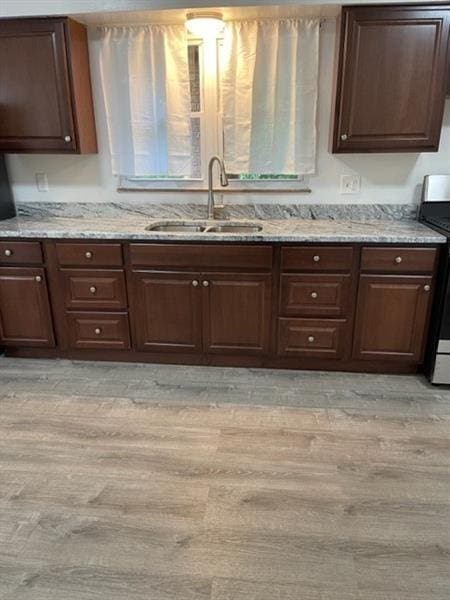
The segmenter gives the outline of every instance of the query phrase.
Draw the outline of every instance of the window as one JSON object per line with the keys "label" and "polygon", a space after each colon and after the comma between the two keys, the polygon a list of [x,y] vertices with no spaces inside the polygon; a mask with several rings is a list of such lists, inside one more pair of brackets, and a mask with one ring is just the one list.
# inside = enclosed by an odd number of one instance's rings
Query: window
{"label": "window", "polygon": [[[207,168],[209,158],[216,154],[223,155],[224,145],[220,83],[220,62],[222,46],[221,40],[211,39],[198,40],[190,38],[187,50],[188,56],[191,98],[192,165],[191,177],[120,177],[119,187],[129,189],[176,190],[203,190],[207,188]],[[229,173],[229,190],[307,190],[305,176],[295,174],[285,175],[266,173]]]}

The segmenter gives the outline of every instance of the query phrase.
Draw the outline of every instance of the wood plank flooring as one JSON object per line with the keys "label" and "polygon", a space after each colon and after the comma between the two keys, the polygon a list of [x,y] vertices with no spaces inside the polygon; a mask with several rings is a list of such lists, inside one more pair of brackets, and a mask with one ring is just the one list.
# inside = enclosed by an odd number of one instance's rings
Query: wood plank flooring
{"label": "wood plank flooring", "polygon": [[0,359],[0,600],[447,600],[450,596],[450,389],[430,386],[423,377],[372,375],[9,359]]}

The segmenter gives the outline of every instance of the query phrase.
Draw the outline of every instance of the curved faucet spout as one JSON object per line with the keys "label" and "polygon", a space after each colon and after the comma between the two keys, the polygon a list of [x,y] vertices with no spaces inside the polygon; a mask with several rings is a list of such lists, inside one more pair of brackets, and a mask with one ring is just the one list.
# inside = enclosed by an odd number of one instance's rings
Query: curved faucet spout
{"label": "curved faucet spout", "polygon": [[220,183],[222,187],[226,187],[229,183],[223,159],[219,156],[215,155],[210,160],[208,164],[208,219],[214,219],[214,193],[213,170],[214,164],[217,162],[219,166],[219,171]]}

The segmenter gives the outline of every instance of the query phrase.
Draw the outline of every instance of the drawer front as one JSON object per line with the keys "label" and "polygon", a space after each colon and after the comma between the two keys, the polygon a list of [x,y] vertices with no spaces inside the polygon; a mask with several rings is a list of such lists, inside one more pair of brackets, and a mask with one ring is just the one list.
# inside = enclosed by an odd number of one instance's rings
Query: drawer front
{"label": "drawer front", "polygon": [[70,243],[56,243],[56,250],[57,258],[60,266],[121,266],[123,262],[122,257],[122,250],[120,244],[96,244],[84,243],[80,244]]}
{"label": "drawer front", "polygon": [[354,249],[350,246],[306,246],[302,247],[283,247],[281,251],[281,269],[284,271],[348,271],[352,268],[353,255]]}
{"label": "drawer front", "polygon": [[69,344],[71,348],[78,349],[130,349],[130,340],[128,318],[126,313],[121,313],[99,314],[85,312],[87,313],[67,313],[66,316],[68,322],[69,336]]}
{"label": "drawer front", "polygon": [[0,264],[5,265],[12,264],[10,265],[19,264],[43,264],[43,259],[41,245],[39,242],[11,242],[5,241],[0,243]]}
{"label": "drawer front", "polygon": [[165,244],[130,244],[130,257],[133,267],[154,267],[187,268],[197,269],[202,268],[265,269],[272,269],[272,246],[226,245],[199,245],[187,244],[183,245]]}
{"label": "drawer front", "polygon": [[349,310],[350,302],[351,275],[334,275],[306,274],[304,275],[281,275],[281,284],[280,312],[284,316],[345,316]]}
{"label": "drawer front", "polygon": [[324,320],[302,319],[290,319],[280,318],[279,323],[278,350],[278,356],[302,356],[310,358],[324,358],[339,359],[343,357],[344,352],[345,330],[347,323],[345,320],[336,320],[332,319]]}
{"label": "drawer front", "polygon": [[405,273],[432,273],[435,267],[437,255],[437,250],[434,248],[400,248],[391,247],[387,248],[371,247],[366,247],[362,249],[361,262],[361,271],[370,272]]}
{"label": "drawer front", "polygon": [[123,270],[106,270],[102,271],[94,270],[62,270],[61,275],[63,282],[66,308],[73,309],[109,309],[118,310],[127,308],[127,300],[125,279]]}

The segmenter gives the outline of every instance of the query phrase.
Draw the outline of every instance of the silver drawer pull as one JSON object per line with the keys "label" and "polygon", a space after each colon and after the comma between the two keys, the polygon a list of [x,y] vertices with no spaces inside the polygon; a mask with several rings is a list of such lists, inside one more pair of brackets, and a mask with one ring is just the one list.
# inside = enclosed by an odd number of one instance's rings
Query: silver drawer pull
{"label": "silver drawer pull", "polygon": [[311,343],[313,343],[315,341],[315,337],[313,336],[309,336],[308,338],[308,342]]}
{"label": "silver drawer pull", "polygon": [[343,133],[345,134],[341,134],[341,136],[340,136],[342,141],[346,141],[348,138],[347,134]]}
{"label": "silver drawer pull", "polygon": [[88,259],[92,259],[93,257],[93,253],[90,251],[88,251],[85,253],[85,257]]}
{"label": "silver drawer pull", "polygon": [[209,286],[209,282],[206,280],[205,279],[202,283],[203,287],[207,287]]}
{"label": "silver drawer pull", "polygon": [[100,335],[102,332],[103,331],[99,328],[95,328],[94,331],[95,335]]}
{"label": "silver drawer pull", "polygon": [[35,277],[35,281],[39,283],[42,282],[42,277],[38,275],[36,276]]}
{"label": "silver drawer pull", "polygon": [[4,254],[4,255],[8,257],[12,256],[13,252],[13,251],[9,249],[5,249]]}
{"label": "silver drawer pull", "polygon": [[71,142],[72,139],[71,136],[67,135],[64,137],[64,141],[67,142]]}
{"label": "silver drawer pull", "polygon": [[198,287],[199,285],[199,281],[197,280],[193,280],[192,282],[192,286],[194,287]]}
{"label": "silver drawer pull", "polygon": [[315,262],[319,262],[320,260],[320,256],[318,255],[314,255],[313,257],[313,261]]}
{"label": "silver drawer pull", "polygon": [[314,291],[311,294],[311,298],[315,299],[318,298],[318,293]]}
{"label": "silver drawer pull", "polygon": [[401,256],[397,256],[395,259],[395,261],[398,265],[399,264],[402,262],[402,258]]}
{"label": "silver drawer pull", "polygon": [[428,292],[431,290],[431,286],[427,284],[425,286],[424,284],[424,289],[427,293]]}
{"label": "silver drawer pull", "polygon": [[97,292],[97,288],[95,286],[91,286],[89,289],[89,291],[93,294],[95,294]]}

